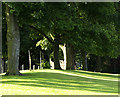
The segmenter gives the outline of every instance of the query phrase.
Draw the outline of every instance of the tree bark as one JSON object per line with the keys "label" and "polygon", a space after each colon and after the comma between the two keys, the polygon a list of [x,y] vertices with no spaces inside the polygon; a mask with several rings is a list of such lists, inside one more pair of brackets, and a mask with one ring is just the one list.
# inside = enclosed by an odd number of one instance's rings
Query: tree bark
{"label": "tree bark", "polygon": [[71,69],[71,65],[70,52],[70,48],[68,42],[66,45],[66,61],[67,59],[66,64],[66,70],[70,70]]}
{"label": "tree bark", "polygon": [[64,71],[66,68],[66,63],[67,59],[65,58],[67,58],[66,51],[66,44],[64,42],[64,45],[59,45],[59,46],[61,49],[63,53],[64,59]]}
{"label": "tree bark", "polygon": [[67,44],[66,52],[67,54],[66,55],[67,59],[66,57],[67,61],[66,68],[68,70],[74,70],[75,68],[75,62],[74,49],[72,45],[68,43]]}
{"label": "tree bark", "polygon": [[[2,23],[0,22],[0,73],[2,73]],[[0,13],[2,13],[2,2],[0,2]],[[0,21],[3,21],[2,20],[2,14],[0,14]]]}
{"label": "tree bark", "polygon": [[64,44],[63,48],[64,60],[64,64],[65,68],[63,69],[66,69],[67,58],[66,49],[66,44]]}
{"label": "tree bark", "polygon": [[21,75],[19,71],[19,67],[18,69],[19,63],[19,56],[20,44],[20,40],[19,27],[17,21],[17,17],[12,13],[10,13],[10,9],[6,3],[6,12],[7,26],[7,39],[8,53],[8,67],[6,75]]}
{"label": "tree bark", "polygon": [[2,57],[0,57],[0,73],[3,73],[4,71],[4,59],[3,61]]}
{"label": "tree bark", "polygon": [[29,69],[31,72],[31,59],[30,50],[28,50],[29,62]]}
{"label": "tree bark", "polygon": [[54,42],[54,69],[60,69],[61,70],[59,59],[59,38],[57,37],[55,37]]}
{"label": "tree bark", "polygon": [[42,64],[41,66],[42,61],[41,54],[41,50],[40,52],[40,69],[42,68]]}
{"label": "tree bark", "polygon": [[95,71],[97,72],[101,72],[102,70],[102,66],[101,57],[99,56],[97,56],[97,61],[96,59],[97,63],[96,61]]}
{"label": "tree bark", "polygon": [[86,57],[87,53],[85,51],[81,51],[82,59],[83,70],[87,70],[86,71],[88,70],[87,61],[87,55]]}
{"label": "tree bark", "polygon": [[88,68],[87,57],[87,52],[85,52],[85,69],[87,72]]}
{"label": "tree bark", "polygon": [[116,59],[112,58],[111,61],[111,69],[112,73],[118,73],[119,75],[120,71],[120,56]]}

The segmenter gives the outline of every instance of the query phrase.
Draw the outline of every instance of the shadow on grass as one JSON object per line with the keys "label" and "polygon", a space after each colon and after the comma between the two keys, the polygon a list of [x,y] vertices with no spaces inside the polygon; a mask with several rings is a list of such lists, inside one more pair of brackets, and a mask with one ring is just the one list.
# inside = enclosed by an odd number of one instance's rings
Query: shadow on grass
{"label": "shadow on grass", "polygon": [[25,86],[40,87],[52,88],[68,90],[81,90],[92,91],[100,93],[100,92],[105,93],[118,93],[117,86],[117,82],[105,80],[94,79],[90,79],[76,76],[63,74],[59,73],[43,72],[32,72],[30,73],[26,73],[25,72],[26,76],[3,76],[3,79],[10,79],[7,81],[2,80],[2,84],[8,84],[21,85]]}
{"label": "shadow on grass", "polygon": [[92,72],[87,72],[85,71],[81,72],[81,70],[76,70],[72,71],[74,70],[68,71],[68,70],[64,72],[76,73],[79,74],[77,73],[81,74],[85,74],[95,76],[93,75],[98,76],[105,77],[114,78],[118,78],[118,76],[114,75],[107,75],[102,73]]}

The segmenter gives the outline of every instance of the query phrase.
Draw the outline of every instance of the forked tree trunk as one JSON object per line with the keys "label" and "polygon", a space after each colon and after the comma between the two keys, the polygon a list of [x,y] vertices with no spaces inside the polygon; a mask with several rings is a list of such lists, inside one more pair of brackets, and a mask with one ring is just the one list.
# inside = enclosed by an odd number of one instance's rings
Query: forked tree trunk
{"label": "forked tree trunk", "polygon": [[19,63],[19,54],[20,44],[20,40],[19,27],[17,22],[17,18],[14,14],[10,13],[10,9],[6,3],[6,12],[7,26],[7,39],[8,53],[8,67],[6,75],[21,75],[19,71],[19,67],[18,69]]}
{"label": "forked tree trunk", "polygon": [[59,59],[59,38],[57,37],[55,37],[54,42],[55,40],[54,45],[54,69],[60,69],[61,70]]}
{"label": "forked tree trunk", "polygon": [[75,61],[74,50],[73,46],[68,43],[67,42],[66,55],[67,59],[66,57],[67,60],[66,67],[67,70],[74,70],[75,68]]}

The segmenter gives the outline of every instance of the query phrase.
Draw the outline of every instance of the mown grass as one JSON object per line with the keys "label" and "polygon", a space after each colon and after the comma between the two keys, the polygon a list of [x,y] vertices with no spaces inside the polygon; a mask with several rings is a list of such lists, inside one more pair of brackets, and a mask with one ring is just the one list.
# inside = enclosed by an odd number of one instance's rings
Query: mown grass
{"label": "mown grass", "polygon": [[4,74],[3,73],[2,80],[2,95],[117,95],[118,93],[118,76],[117,74],[113,74],[101,73],[91,72],[79,70],[70,70],[72,71],[66,70],[39,70],[31,71],[25,70],[27,71],[22,71],[20,72],[24,74],[24,76],[4,76]]}

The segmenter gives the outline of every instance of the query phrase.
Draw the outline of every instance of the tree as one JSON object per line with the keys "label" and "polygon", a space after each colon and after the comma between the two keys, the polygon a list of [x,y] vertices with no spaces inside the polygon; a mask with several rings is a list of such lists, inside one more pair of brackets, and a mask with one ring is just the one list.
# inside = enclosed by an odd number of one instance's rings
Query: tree
{"label": "tree", "polygon": [[[76,28],[76,35],[75,34],[73,39],[73,37],[71,37],[74,42],[74,47],[81,49],[81,51],[100,56],[104,56],[106,55],[112,57],[116,57],[120,54],[115,51],[118,51],[119,43],[118,44],[119,40],[118,33],[117,33],[115,28],[116,28],[114,23],[113,18],[116,13],[116,11],[114,7],[114,3],[88,3],[86,4],[82,3],[79,5],[78,3],[78,8],[81,7],[84,14],[82,20],[78,20],[81,21]],[[98,66],[99,68],[99,64],[96,65],[96,67]],[[85,67],[87,66],[82,66]],[[86,60],[82,60],[84,61]],[[97,64],[98,62],[99,62],[98,60]],[[86,62],[82,62],[84,63]]]}
{"label": "tree", "polygon": [[[22,54],[29,49],[33,49],[37,41],[41,40],[45,41],[44,40],[45,37],[48,41],[48,42],[52,44],[50,52],[50,54],[53,49],[54,53],[54,59],[55,69],[62,69],[60,68],[59,57],[59,45],[64,45],[66,48],[65,54],[66,58],[67,69],[74,69],[75,61],[76,51],[81,51],[80,56],[82,53],[82,60],[84,69],[87,70],[87,64],[86,66],[87,61],[86,54],[94,54],[101,57],[102,56],[117,57],[119,54],[119,48],[118,50],[119,44],[119,35],[115,28],[117,28],[115,22],[113,18],[116,13],[115,6],[114,8],[114,3],[89,3],[85,4],[84,2],[82,3],[67,3],[63,2],[65,3],[9,3],[9,7],[12,8],[10,11],[14,16],[18,16],[19,26],[19,27],[22,37],[21,45],[26,44],[24,48],[22,46],[21,49]],[[46,52],[48,51],[44,50],[42,51]],[[42,45],[41,47],[40,45],[40,51],[41,49]]]}
{"label": "tree", "polygon": [[20,44],[20,38],[19,27],[17,19],[17,17],[14,13],[10,12],[10,8],[8,4],[6,4],[6,13],[7,27],[7,39],[8,53],[8,69],[6,75],[21,75],[19,71],[19,67],[18,69],[19,63],[19,58]]}
{"label": "tree", "polygon": [[[67,11],[69,6],[66,3],[45,3],[45,7],[44,11],[42,11],[44,15],[44,17],[40,19],[37,20],[42,21],[43,21],[41,28],[40,26],[38,26],[42,24],[38,22],[36,26],[35,24],[34,28],[33,26],[31,27],[38,31],[48,39],[48,41],[52,43],[54,47],[54,57],[55,69],[62,69],[60,68],[59,57],[59,44],[61,44],[61,41],[64,34],[64,30],[66,29],[70,30],[68,29],[72,29],[74,28],[69,25],[72,25],[72,21],[70,16],[70,19]],[[54,38],[54,40],[50,37],[46,36],[51,34]],[[38,15],[36,16],[40,16],[40,13],[36,13],[38,12],[34,13]],[[59,4],[59,7],[55,5],[58,5]],[[66,11],[63,9],[67,9]],[[39,28],[42,30],[37,29]],[[54,14],[55,13],[57,14]]]}
{"label": "tree", "polygon": [[[2,48],[1,50],[2,46],[2,27],[0,27],[0,73],[2,73],[3,69],[2,60]],[[2,3],[0,1],[0,7],[2,10]],[[0,21],[2,21],[2,15],[0,15]],[[0,9],[0,13],[3,13],[1,11]],[[2,25],[0,22],[0,26]]]}

